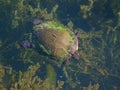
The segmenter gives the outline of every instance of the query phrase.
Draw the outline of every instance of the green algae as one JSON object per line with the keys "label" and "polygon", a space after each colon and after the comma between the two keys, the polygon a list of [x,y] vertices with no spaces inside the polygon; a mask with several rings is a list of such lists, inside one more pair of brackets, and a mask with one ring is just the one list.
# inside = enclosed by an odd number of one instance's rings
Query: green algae
{"label": "green algae", "polygon": [[36,25],[33,27],[35,30],[42,29],[46,28],[46,27],[51,29],[60,30],[66,30],[64,31],[68,30],[68,28],[61,24],[57,22],[53,21],[47,21],[49,22],[42,23],[38,25]]}

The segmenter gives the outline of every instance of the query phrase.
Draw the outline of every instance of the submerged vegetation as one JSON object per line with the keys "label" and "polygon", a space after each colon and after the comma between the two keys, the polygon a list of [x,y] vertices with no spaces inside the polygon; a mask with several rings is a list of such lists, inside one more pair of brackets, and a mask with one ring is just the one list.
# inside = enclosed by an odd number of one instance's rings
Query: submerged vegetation
{"label": "submerged vegetation", "polygon": [[[20,72],[17,72],[11,69],[13,68],[9,67],[6,67],[1,65],[0,68],[1,73],[0,76],[0,89],[3,90],[32,90],[30,89],[35,90],[60,90],[58,89],[62,88],[63,84],[64,84],[63,82],[58,80],[57,83],[58,81],[57,85],[50,82],[54,82],[49,80],[50,76],[49,76],[44,80],[43,80],[36,75],[37,70],[41,67],[40,66],[39,64],[35,64],[37,65],[32,66],[34,65],[29,66],[27,70],[28,71],[23,72],[19,71]],[[49,65],[48,67],[50,67]]]}
{"label": "submerged vegetation", "polygon": [[[75,89],[84,90],[119,90],[120,88],[120,56],[120,11],[119,0],[75,0],[77,1],[69,0],[63,0],[61,1],[53,0],[0,0],[0,90],[31,90],[29,89],[38,90],[71,90]],[[32,21],[37,18],[44,22],[47,21],[55,21],[63,23],[65,25],[62,27],[67,27],[74,32],[80,31],[79,42],[79,49],[80,59],[76,61],[72,58],[68,64],[62,69],[58,66],[58,59],[54,58],[51,56],[46,54],[39,46],[37,39],[32,35],[33,31],[33,26]],[[21,41],[27,40],[36,44],[36,48],[25,48],[21,47]],[[56,26],[60,29],[61,27]]]}

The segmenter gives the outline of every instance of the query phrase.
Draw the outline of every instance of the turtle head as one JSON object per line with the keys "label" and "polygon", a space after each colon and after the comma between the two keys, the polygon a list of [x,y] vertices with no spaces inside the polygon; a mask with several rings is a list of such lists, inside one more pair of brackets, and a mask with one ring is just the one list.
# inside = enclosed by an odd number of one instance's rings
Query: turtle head
{"label": "turtle head", "polygon": [[37,25],[43,23],[43,20],[38,19],[34,19],[33,22],[34,25]]}

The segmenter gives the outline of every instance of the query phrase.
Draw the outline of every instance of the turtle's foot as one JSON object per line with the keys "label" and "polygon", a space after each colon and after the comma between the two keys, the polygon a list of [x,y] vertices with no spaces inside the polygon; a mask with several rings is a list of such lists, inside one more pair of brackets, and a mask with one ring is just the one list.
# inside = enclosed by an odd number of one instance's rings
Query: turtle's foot
{"label": "turtle's foot", "polygon": [[27,40],[23,41],[22,40],[21,46],[25,48],[35,48],[35,45],[31,42],[30,42]]}
{"label": "turtle's foot", "polygon": [[75,52],[72,56],[77,60],[79,60],[80,56],[78,52]]}

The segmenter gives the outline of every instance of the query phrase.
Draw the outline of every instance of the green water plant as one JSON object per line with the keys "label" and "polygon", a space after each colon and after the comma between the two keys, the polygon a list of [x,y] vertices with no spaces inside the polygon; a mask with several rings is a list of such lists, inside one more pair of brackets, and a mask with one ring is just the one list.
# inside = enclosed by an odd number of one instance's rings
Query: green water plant
{"label": "green water plant", "polygon": [[[52,82],[55,80],[52,81],[52,78],[49,78],[52,76],[48,75],[45,80],[43,80],[39,77],[36,74],[37,70],[41,67],[40,66],[39,64],[35,64],[37,65],[32,65],[28,67],[27,71],[23,72],[22,71],[16,72],[14,70],[13,71],[11,67],[7,67],[2,65],[0,65],[0,89],[3,90],[9,90],[7,89],[14,90],[19,90],[17,89],[24,90],[31,90],[29,89],[36,90],[60,90],[61,87],[62,89],[63,83],[64,85],[63,81],[59,81],[58,79],[57,86],[54,82],[54,84],[50,82]],[[49,64],[47,68],[50,67],[52,68]],[[48,73],[46,74],[48,74],[52,73],[48,71]],[[5,81],[5,79],[9,79],[7,80],[8,82]],[[51,86],[52,85],[54,86]]]}

